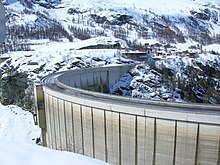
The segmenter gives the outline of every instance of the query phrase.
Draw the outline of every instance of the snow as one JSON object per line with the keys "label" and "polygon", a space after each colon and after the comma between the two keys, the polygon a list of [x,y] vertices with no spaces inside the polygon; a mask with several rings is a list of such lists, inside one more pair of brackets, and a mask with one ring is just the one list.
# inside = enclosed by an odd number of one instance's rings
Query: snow
{"label": "snow", "polygon": [[32,165],[103,165],[107,164],[107,163],[87,157],[81,155],[68,152],[51,150],[51,149],[39,146],[34,144],[24,143],[10,142],[0,141],[0,153],[1,157],[0,161],[0,165],[25,165],[23,164]]}
{"label": "snow", "polygon": [[[63,0],[61,4],[57,6],[60,9],[49,9],[48,12],[51,18],[55,19],[62,23],[66,30],[68,29],[68,25],[74,24],[73,23],[71,18],[78,19],[79,17],[72,15],[67,14],[67,9],[72,8],[77,8],[85,13],[84,15],[87,16],[90,14],[94,13],[100,16],[107,16],[108,20],[112,20],[114,15],[121,14],[125,14],[130,15],[136,19],[137,21],[141,21],[142,16],[150,11],[153,11],[153,13],[158,14],[174,16],[178,17],[180,15],[190,15],[190,10],[199,10],[207,1],[199,2],[201,1],[183,0],[150,0],[146,1],[140,0],[120,0],[122,1],[114,0],[85,0],[81,1],[75,0]],[[43,11],[44,9],[36,5],[35,4],[35,9],[39,9]],[[216,1],[212,3],[219,5],[220,3]],[[88,18],[84,17],[84,22],[86,22]],[[85,25],[81,26],[83,29]],[[214,29],[218,29],[217,27]]]}
{"label": "snow", "polygon": [[[48,74],[57,71],[55,67],[65,61],[65,65],[63,65],[61,69],[60,67],[59,71],[67,70],[74,62],[79,61],[78,57],[82,59],[81,61],[94,66],[104,66],[106,62],[109,64],[116,64],[117,60],[121,59],[119,50],[113,49],[88,49],[80,50],[80,48],[95,45],[101,44],[106,45],[113,45],[119,43],[125,47],[127,46],[125,42],[119,39],[111,37],[98,37],[82,41],[78,40],[74,40],[74,42],[49,42],[46,40],[38,41],[36,40],[27,42],[32,43],[36,42],[36,44],[31,46],[32,51],[23,51],[11,52],[0,55],[3,57],[10,57],[11,63],[18,71],[23,72],[27,72],[30,74],[29,79],[35,80]],[[42,66],[44,66],[40,73],[37,73],[34,71],[38,69]],[[6,65],[7,61],[0,64],[0,68]],[[94,61],[93,59],[94,57],[102,59],[100,61]]]}
{"label": "snow", "polygon": [[[85,47],[97,45],[101,44],[104,45],[113,45],[117,43],[121,43],[119,44],[123,47],[122,48],[128,47],[127,46],[126,42],[120,39],[112,37],[97,37],[93,38],[77,42],[73,43],[74,44],[70,43],[68,43],[72,45],[72,48],[77,49],[79,49]],[[63,45],[62,46],[63,48]]]}
{"label": "snow", "polygon": [[[164,100],[179,102],[187,101],[181,98],[179,86],[177,85],[177,81],[169,82],[169,84],[162,80],[164,79],[163,75],[157,70],[162,71],[164,67],[171,71],[175,78],[182,78],[185,82],[185,80],[189,79],[190,73],[189,68],[194,68],[201,72],[203,69],[200,64],[209,67],[213,69],[213,73],[218,72],[215,70],[220,70],[220,64],[219,66],[220,57],[219,55],[210,51],[214,50],[218,52],[219,45],[215,44],[216,45],[210,45],[203,48],[207,50],[203,52],[193,50],[197,53],[193,56],[189,56],[188,54],[181,54],[177,53],[173,54],[169,54],[169,53],[164,56],[158,57],[160,56],[154,56],[157,57],[154,64],[157,69],[156,72],[155,68],[148,65],[147,62],[144,64],[139,64],[129,71],[129,74],[125,74],[119,81],[110,88],[110,93],[141,98],[149,99]],[[185,45],[176,45],[176,50],[180,51],[181,49],[190,51],[187,47],[191,45],[189,43]],[[219,79],[213,79],[217,84],[219,81]],[[175,88],[169,86],[174,82]],[[212,79],[208,75],[207,78]],[[204,73],[204,75],[201,73],[202,76],[206,76]],[[209,50],[210,52],[206,51]],[[197,94],[196,92],[193,93]]]}
{"label": "snow", "polygon": [[[68,1],[70,0],[66,0],[63,2],[67,5],[71,4],[75,4],[75,6],[77,6],[81,8],[96,8],[102,6],[106,6],[106,8],[115,8],[121,6],[125,6],[128,8],[145,9],[149,9],[153,10],[158,13],[160,12],[167,13],[174,13],[178,12],[183,11],[184,8],[187,10],[184,12],[188,12],[187,9],[194,7],[194,8],[201,4],[201,1],[195,2],[191,0],[180,0],[182,1],[174,0],[156,0],[158,1],[152,0],[148,0],[147,2],[142,0],[128,0],[130,1],[124,0],[119,1],[117,0],[88,0],[80,1],[76,0]],[[202,4],[206,2],[204,0]],[[217,1],[216,2],[218,5]]]}
{"label": "snow", "polygon": [[183,51],[188,50],[190,46],[196,46],[199,44],[197,42],[188,40],[184,43],[182,43],[172,44],[172,46],[176,47],[178,51]]}
{"label": "snow", "polygon": [[40,137],[40,128],[34,124],[33,117],[31,113],[27,111],[25,111],[18,107],[13,105],[8,106],[4,106],[0,104],[0,154],[1,156],[0,161],[0,165],[25,165],[23,164],[32,165],[64,165],[62,164],[69,165],[103,165],[107,164],[107,163],[77,154],[69,152],[59,151],[54,150],[44,147],[35,144],[35,140]]}
{"label": "snow", "polygon": [[207,51],[214,51],[220,53],[220,45],[218,44],[211,44],[213,45],[204,46],[203,50],[204,49]]}
{"label": "snow", "polygon": [[8,8],[12,10],[17,12],[18,13],[22,12],[25,8],[23,5],[22,6],[20,2],[16,2],[11,4],[10,4]]}
{"label": "snow", "polygon": [[[117,43],[121,44],[123,48],[127,48],[126,40],[144,45],[145,44],[153,45],[161,41],[161,45],[167,44],[158,38],[153,37],[153,28],[146,22],[157,22],[166,26],[169,26],[161,20],[163,16],[170,18],[170,21],[175,22],[174,27],[170,26],[170,28],[175,31],[175,26],[183,33],[187,43],[171,44],[170,50],[166,54],[165,49],[156,51],[162,55],[157,57],[154,50],[150,53],[155,55],[155,60],[160,59],[166,61],[163,62],[165,66],[181,74],[183,66],[193,65],[193,59],[183,53],[187,52],[199,54],[198,60],[205,64],[210,59],[214,61],[216,56],[211,55],[211,51],[220,52],[220,48],[219,44],[215,44],[207,46],[203,46],[203,50],[209,51],[205,54],[200,54],[202,52],[198,43],[187,37],[189,32],[185,24],[181,19],[186,21],[191,14],[190,11],[192,10],[201,12],[203,9],[208,8],[210,12],[215,10],[219,13],[220,0],[162,0],[150,0],[146,1],[140,0],[120,0],[86,0],[82,1],[74,0],[62,0],[60,4],[51,9],[47,9],[35,3],[30,12],[27,22],[32,22],[37,18],[33,15],[39,12],[47,18],[56,20],[63,26],[70,35],[75,36],[68,26],[76,27],[81,29],[98,30],[102,30],[104,34],[100,37],[91,31],[90,39],[82,41],[74,38],[72,43],[61,38],[59,42],[52,42],[48,40],[28,40],[27,43],[31,43],[31,51],[25,52],[13,52],[5,53],[4,56],[12,58],[0,64],[0,68],[7,68],[7,64],[21,72],[28,72],[29,76],[32,80],[38,80],[42,77],[48,74],[69,69],[75,69],[85,67],[89,67],[110,65],[114,65],[121,62],[120,60],[126,60],[120,56],[121,52],[117,50],[105,49],[97,50],[93,49],[79,50],[85,47],[102,44],[105,45],[113,45]],[[120,15],[126,14],[132,17],[132,22],[121,26],[115,25],[111,27],[106,26],[106,23],[102,24],[95,23],[95,20],[91,19],[91,14],[97,14],[97,16],[105,16],[109,21],[114,20]],[[6,7],[12,14],[16,14],[17,21],[26,14],[22,14],[23,9],[19,1]],[[212,35],[220,33],[219,22],[215,23],[211,21],[206,21],[208,25]],[[113,37],[115,30],[121,29],[122,33],[126,33],[127,37],[123,38],[124,40]],[[143,30],[142,27],[148,32],[146,36],[140,36],[139,31]],[[67,13],[70,8],[77,10],[79,12]],[[162,62],[156,62],[157,67],[161,68]],[[83,66],[78,67],[75,63],[83,63]],[[27,21],[25,20],[20,19],[21,22]],[[133,22],[138,27],[133,26]],[[145,23],[144,17],[147,20]]]}
{"label": "snow", "polygon": [[0,141],[5,140],[9,141],[24,142],[32,143],[35,142],[36,138],[39,138],[41,134],[38,126],[34,125],[33,115],[30,112],[22,110],[22,109],[16,106],[11,105],[9,106],[4,106],[0,104]]}
{"label": "snow", "polygon": [[[218,61],[219,61],[220,56],[215,55],[208,53],[204,54],[200,54],[197,60],[204,64],[205,65],[206,65],[213,62]],[[216,66],[219,68],[220,68],[220,66]]]}
{"label": "snow", "polygon": [[[115,28],[109,28],[101,25],[97,23],[91,18],[91,14],[95,14],[102,17],[104,16],[110,21],[115,20],[118,15],[128,15],[133,17],[131,21],[141,27],[145,27],[148,31],[149,36],[152,31],[152,27],[148,26],[144,20],[144,16],[148,16],[147,20],[150,22],[158,18],[158,24],[164,24],[160,20],[162,16],[168,17],[172,22],[176,22],[175,24],[178,30],[182,32],[185,38],[187,38],[190,29],[188,29],[184,23],[181,23],[181,19],[187,20],[192,15],[189,11],[202,11],[199,9],[205,9],[208,2],[208,7],[211,12],[216,10],[219,13],[220,0],[214,0],[213,1],[207,0],[194,0],[150,0],[146,1],[140,0],[120,0],[122,1],[114,0],[85,0],[81,1],[75,0],[62,0],[61,3],[54,8],[50,9],[46,9],[38,4],[34,4],[32,9],[28,12],[25,13],[24,10],[28,10],[27,8],[25,9],[23,5],[20,4],[20,2],[15,2],[5,7],[14,18],[6,23],[11,25],[18,24],[35,25],[37,24],[36,20],[39,14],[45,17],[50,22],[49,20],[55,20],[61,24],[64,28],[70,35],[74,36],[71,31],[69,27],[76,27],[82,29],[87,29],[91,31],[91,37],[98,36],[94,31],[99,30],[103,32],[105,36],[113,36],[114,32],[119,26],[115,25],[113,27]],[[137,43],[148,43],[147,39],[142,39],[138,37],[138,33],[137,28],[130,28],[126,25],[122,25],[121,28],[127,32],[127,39],[134,41],[138,39]],[[210,21],[206,21],[206,25],[199,25],[202,26],[208,26],[208,31],[210,31],[211,36],[213,36],[220,33],[220,24],[218,20],[217,23],[213,23],[210,19]],[[68,9],[76,9],[79,13],[68,14]],[[42,27],[45,22],[40,22]],[[173,30],[176,31],[175,28],[169,27]],[[152,37],[153,42],[157,41]],[[40,2],[44,2],[43,0]]]}

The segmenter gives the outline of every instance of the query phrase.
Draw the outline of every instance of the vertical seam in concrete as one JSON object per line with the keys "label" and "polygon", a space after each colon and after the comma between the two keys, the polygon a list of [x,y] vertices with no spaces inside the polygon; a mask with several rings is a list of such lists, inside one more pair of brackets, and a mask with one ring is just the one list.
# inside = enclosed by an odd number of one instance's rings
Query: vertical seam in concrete
{"label": "vertical seam in concrete", "polygon": [[93,158],[95,158],[95,145],[94,138],[95,140],[94,133],[94,116],[93,112],[94,114],[93,108],[91,108],[91,112],[92,124],[92,144],[93,148],[92,146],[93,150]]}
{"label": "vertical seam in concrete", "polygon": [[[147,142],[147,138],[146,140],[147,135],[146,130],[147,132],[147,125],[146,127],[147,124],[146,117],[143,118],[145,118],[144,123],[145,123],[144,128],[145,132],[144,133],[144,149],[146,149],[147,147],[146,148],[147,144],[146,145]],[[146,159],[147,155],[146,157],[146,151],[144,150],[144,165],[146,164]],[[145,111],[145,115],[146,115],[146,111],[144,110]]]}
{"label": "vertical seam in concrete", "polygon": [[47,100],[45,99],[47,99],[46,94],[45,92],[44,95],[44,104],[45,118],[45,131],[44,129],[45,133],[44,131],[45,135],[44,134],[45,138],[44,136],[45,140],[44,142],[43,140],[43,146],[47,147],[47,129],[48,131],[47,126],[48,126],[47,121],[48,123],[47,119],[47,115],[46,111],[48,104]]}
{"label": "vertical seam in concrete", "polygon": [[51,96],[49,94],[48,97],[48,105],[49,105],[48,109],[48,113],[49,117],[48,115],[49,120],[50,130],[49,134],[50,142],[50,147],[51,147],[53,143],[52,134],[52,125],[51,112],[51,107],[50,100]]}
{"label": "vertical seam in concrete", "polygon": [[48,116],[49,114],[48,118],[49,116],[50,128],[49,136],[50,140],[50,147],[51,147],[53,143],[52,140],[53,142],[52,135],[52,126],[51,113],[51,101],[50,103],[51,99],[51,97],[52,96],[48,95],[48,106],[49,104],[48,111]]}
{"label": "vertical seam in concrete", "polygon": [[45,147],[49,147],[48,144],[48,137],[49,139],[48,134],[48,123],[49,125],[48,121],[49,123],[48,118],[48,114],[47,116],[48,110],[48,100],[46,99],[48,99],[46,95],[48,94],[44,93],[45,97],[44,95],[45,102],[45,106],[44,104],[45,108],[45,114],[46,122],[45,131],[46,145]]}
{"label": "vertical seam in concrete", "polygon": [[177,142],[176,144],[177,140],[177,122],[175,119],[175,126],[174,139],[174,144],[173,157],[173,165],[175,165],[176,159],[176,146]]}
{"label": "vertical seam in concrete", "polygon": [[52,124],[54,123],[52,123],[53,117],[53,109],[52,111],[53,107],[52,108],[53,104],[53,99],[51,95],[50,98],[51,100],[48,101],[51,103],[50,106],[50,113],[49,111],[50,115],[49,114],[50,118],[50,133],[51,143],[50,144],[53,149],[53,143],[54,139],[55,138],[51,137],[55,135],[52,135],[53,131],[53,127],[54,128]]}
{"label": "vertical seam in concrete", "polygon": [[157,130],[156,132],[157,129],[156,126],[157,122],[156,124],[156,118],[154,118],[154,139],[153,152],[153,156],[152,165],[155,165],[156,163],[156,144],[157,136],[156,138],[157,134]]}
{"label": "vertical seam in concrete", "polygon": [[64,128],[65,132],[66,144],[67,151],[70,151],[70,146],[67,146],[68,142],[66,141],[68,140],[67,135],[67,129],[66,116],[66,105],[65,101],[63,101],[64,111],[64,122],[65,130]]}
{"label": "vertical seam in concrete", "polygon": [[219,165],[220,163],[220,139],[219,137],[219,142],[218,155],[217,165]]}
{"label": "vertical seam in concrete", "polygon": [[84,143],[83,130],[83,125],[82,112],[82,107],[80,104],[80,113],[81,123],[81,127],[82,141],[82,153],[84,156]]}
{"label": "vertical seam in concrete", "polygon": [[135,165],[139,164],[138,163],[138,141],[137,136],[138,138],[137,133],[138,133],[137,128],[137,114],[135,117]]}
{"label": "vertical seam in concrete", "polygon": [[73,108],[73,104],[71,102],[71,111],[72,125],[73,139],[73,150],[75,153],[75,135],[74,122]]}
{"label": "vertical seam in concrete", "polygon": [[52,109],[53,115],[53,119],[54,123],[53,128],[54,133],[54,137],[55,143],[54,141],[55,147],[56,150],[57,148],[57,144],[56,137],[56,133],[55,129],[56,131],[55,124],[55,119],[54,121],[55,117],[54,112],[55,114],[54,105],[54,97],[52,97],[52,107],[53,111]]}
{"label": "vertical seam in concrete", "polygon": [[[60,114],[59,111],[60,113],[59,105],[59,101],[56,97],[57,101],[57,106],[56,104],[57,108],[58,113],[57,111],[58,117],[57,115],[58,119],[58,127],[60,128],[57,128],[59,133],[59,139],[61,147],[60,145],[61,148],[58,149],[61,149],[62,147],[61,134],[61,128],[60,124],[61,126],[60,122],[61,122],[60,118]],[[55,113],[55,110],[54,111]],[[56,120],[55,121],[56,123]]]}
{"label": "vertical seam in concrete", "polygon": [[47,94],[43,93],[44,97],[43,95],[44,99],[44,111],[45,123],[45,127],[42,131],[42,138],[43,146],[47,147],[47,140],[46,136],[47,128],[47,123],[46,110],[46,95]]}
{"label": "vertical seam in concrete", "polygon": [[195,163],[193,164],[197,165],[198,163],[198,159],[199,145],[199,139],[200,129],[200,125],[198,122],[197,129],[196,141],[196,145],[195,156]]}
{"label": "vertical seam in concrete", "polygon": [[123,164],[122,163],[121,152],[121,115],[119,112],[119,165]]}
{"label": "vertical seam in concrete", "polygon": [[106,116],[106,112],[104,109],[104,127],[105,141],[105,161],[108,162],[108,154],[107,141],[107,132],[106,128],[107,130]]}

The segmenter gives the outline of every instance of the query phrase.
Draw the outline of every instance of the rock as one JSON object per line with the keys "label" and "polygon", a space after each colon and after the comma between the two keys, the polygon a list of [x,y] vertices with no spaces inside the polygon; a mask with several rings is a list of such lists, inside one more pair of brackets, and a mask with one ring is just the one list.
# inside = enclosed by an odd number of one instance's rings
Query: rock
{"label": "rock", "polygon": [[213,21],[216,25],[217,21],[218,23],[219,17],[218,15],[220,14],[215,10],[214,9],[211,13],[211,17],[212,23]]}
{"label": "rock", "polygon": [[202,20],[209,21],[211,17],[211,13],[209,9],[205,8],[207,9],[201,10],[200,8],[200,12],[192,10],[189,12],[197,18]]}
{"label": "rock", "polygon": [[35,1],[35,3],[37,3],[41,6],[47,9],[54,9],[56,5],[61,4],[59,3],[63,0],[47,0],[45,1]]}
{"label": "rock", "polygon": [[1,78],[1,87],[0,85],[1,91],[0,100],[2,104],[6,105],[10,104],[14,104],[22,106],[25,105],[25,96],[29,103],[30,102],[28,97],[27,96],[25,91],[28,87],[28,78],[27,80],[28,75],[25,73],[20,73],[15,70],[12,70],[10,74],[6,77]]}
{"label": "rock", "polygon": [[126,24],[132,24],[132,19],[133,17],[129,15],[118,15],[114,17],[116,18],[110,23],[113,25],[119,25],[120,26]]}
{"label": "rock", "polygon": [[39,63],[37,62],[30,61],[29,60],[28,65],[39,65]]}
{"label": "rock", "polygon": [[67,11],[67,13],[71,15],[78,14],[82,14],[84,12],[82,12],[77,8],[69,8]]}
{"label": "rock", "polygon": [[89,16],[91,16],[93,20],[97,23],[101,23],[101,24],[105,23],[109,24],[110,23],[107,18],[107,17],[104,16],[102,17],[96,14],[92,14]]}
{"label": "rock", "polygon": [[40,67],[33,70],[32,72],[37,74],[42,71],[46,64],[46,63],[40,66]]}

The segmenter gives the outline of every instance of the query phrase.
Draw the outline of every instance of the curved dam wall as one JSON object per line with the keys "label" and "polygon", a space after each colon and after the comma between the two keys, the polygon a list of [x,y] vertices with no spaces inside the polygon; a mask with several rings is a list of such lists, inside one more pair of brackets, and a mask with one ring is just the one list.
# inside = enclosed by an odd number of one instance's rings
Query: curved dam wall
{"label": "curved dam wall", "polygon": [[43,84],[35,87],[35,94],[38,111],[39,123],[42,130],[43,142],[45,146],[55,149],[69,151],[81,154],[105,161],[117,165],[137,165],[141,164],[146,165],[189,165],[193,164],[198,165],[219,165],[220,161],[220,106],[216,105],[175,103],[154,101],[117,96],[101,93],[102,92],[107,92],[108,87],[118,80],[118,78],[128,71],[131,66],[115,66],[113,67],[95,68],[89,69],[69,71],[50,75],[42,80]]}

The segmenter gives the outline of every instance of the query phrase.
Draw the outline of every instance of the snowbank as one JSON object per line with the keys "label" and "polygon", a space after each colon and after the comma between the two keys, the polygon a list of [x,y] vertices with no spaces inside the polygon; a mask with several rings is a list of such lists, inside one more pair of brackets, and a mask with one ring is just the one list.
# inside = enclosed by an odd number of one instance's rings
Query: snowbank
{"label": "snowbank", "polygon": [[39,146],[34,144],[9,142],[1,141],[0,142],[0,153],[1,157],[0,161],[0,165],[52,165],[102,165],[107,164],[107,163],[87,157],[80,155],[68,152],[51,150],[51,149]]}
{"label": "snowbank", "polygon": [[0,104],[0,165],[60,165],[103,165],[107,163],[74,153],[54,150],[44,147],[38,146],[40,145],[35,144],[35,139],[40,137],[40,130],[38,126],[34,125],[32,114],[29,112],[25,111],[18,107],[12,105],[8,106],[4,106]]}
{"label": "snowbank", "polygon": [[32,114],[30,112],[22,110],[22,109],[16,106],[11,105],[9,106],[4,106],[0,104],[0,141],[9,141],[20,142],[35,143],[36,138],[39,138],[41,134],[39,127],[34,124],[34,122]]}

